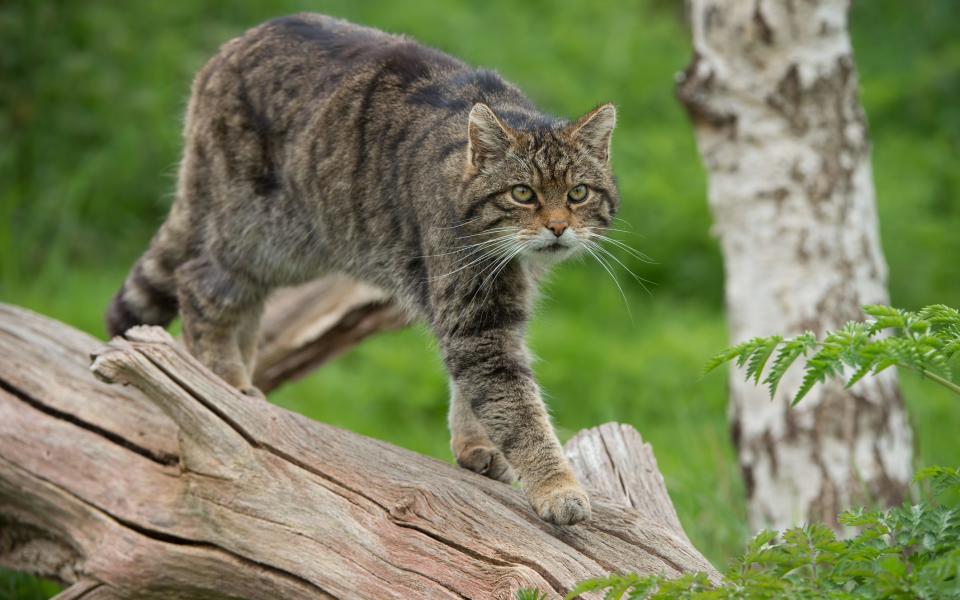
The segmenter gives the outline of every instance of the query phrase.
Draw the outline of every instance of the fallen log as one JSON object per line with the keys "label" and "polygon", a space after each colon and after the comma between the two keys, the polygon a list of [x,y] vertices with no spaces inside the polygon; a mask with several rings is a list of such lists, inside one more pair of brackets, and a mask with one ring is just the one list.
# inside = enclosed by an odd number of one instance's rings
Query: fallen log
{"label": "fallen log", "polygon": [[343,276],[333,275],[300,286],[281,289],[274,293],[266,307],[254,378],[255,385],[264,392],[269,392],[288,380],[299,378],[325,362],[343,353],[373,333],[401,328],[408,324],[407,318],[382,290]]}
{"label": "fallen log", "polygon": [[718,573],[686,539],[649,448],[630,426],[609,424],[577,434],[565,447],[578,475],[591,492],[595,512],[590,522],[561,528],[539,520],[518,489],[437,460],[302,417],[254,398],[238,394],[192,358],[160,328],[140,327],[108,344],[23,309],[0,304],[0,565],[56,579],[69,586],[58,598],[510,598],[519,587],[535,587],[556,598],[583,578],[615,572],[678,574],[700,570],[715,579]]}

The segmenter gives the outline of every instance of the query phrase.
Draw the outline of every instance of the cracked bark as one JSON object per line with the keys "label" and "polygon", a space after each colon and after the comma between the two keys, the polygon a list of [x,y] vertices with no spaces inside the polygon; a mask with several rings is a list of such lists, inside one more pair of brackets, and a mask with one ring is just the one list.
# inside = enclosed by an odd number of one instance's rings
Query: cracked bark
{"label": "cracked bark", "polygon": [[[732,341],[781,333],[789,335],[811,330],[819,334],[861,317],[860,305],[888,302],[885,265],[879,239],[866,121],[858,97],[857,79],[847,27],[848,0],[722,2],[718,0],[692,0],[688,3],[695,56],[676,84],[679,98],[688,110],[709,180],[708,196],[725,263],[727,313]],[[731,428],[747,490],[751,525],[783,528],[799,521],[821,521],[835,525],[838,511],[858,503],[898,504],[905,497],[911,476],[912,436],[893,369],[845,391],[838,382],[818,387],[794,410],[787,407],[802,378],[795,368],[785,377],[775,400],[736,373],[731,376]]]}
{"label": "cracked bark", "polygon": [[[137,328],[106,345],[69,327],[18,308],[0,305],[0,565],[58,579],[68,586],[61,598],[510,598],[519,587],[537,587],[557,597],[583,578],[618,571],[674,575],[695,570],[718,575],[688,540],[677,519],[651,451],[632,427],[610,424],[581,433],[566,446],[576,470],[592,494],[596,513],[590,522],[565,529],[540,522],[518,490],[430,458],[310,420],[236,392],[206,370],[159,328]],[[338,301],[337,317],[302,338],[307,345],[326,338],[342,349],[358,338],[341,316],[357,313]],[[353,304],[395,315],[373,292],[352,290]],[[288,322],[302,333],[304,321],[268,318],[267,345]],[[315,291],[298,293],[303,301],[313,301]],[[360,319],[351,322],[369,333],[369,324]],[[303,372],[300,359],[286,374]]]}

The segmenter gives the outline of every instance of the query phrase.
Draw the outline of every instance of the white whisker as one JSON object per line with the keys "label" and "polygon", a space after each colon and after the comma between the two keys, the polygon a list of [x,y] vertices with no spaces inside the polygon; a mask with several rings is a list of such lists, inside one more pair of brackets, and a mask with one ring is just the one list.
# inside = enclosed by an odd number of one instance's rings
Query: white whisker
{"label": "white whisker", "polygon": [[493,233],[508,231],[517,231],[517,228],[513,226],[508,226],[506,227],[502,227],[487,229],[478,233],[459,236],[458,235],[458,239],[464,239],[468,238],[481,236],[486,235]]}
{"label": "white whisker", "polygon": [[585,240],[585,243],[589,244],[595,249],[601,252],[616,262],[637,281],[648,295],[652,295],[646,283],[652,284],[653,282],[644,279],[638,276],[613,254],[598,244],[589,240]]}
{"label": "white whisker", "polygon": [[465,260],[480,252],[481,256],[464,265],[457,268],[445,274],[432,277],[429,279],[434,280],[450,276],[471,266],[495,256],[500,256],[502,251],[511,247],[517,241],[513,236],[509,236],[509,239],[499,239],[497,243],[482,249],[483,252],[477,251],[461,260]]}
{"label": "white whisker", "polygon": [[521,252],[528,247],[527,241],[522,240],[513,248],[511,252],[502,258],[483,282],[477,288],[469,300],[469,304],[473,304],[479,292],[485,289],[483,297],[480,302],[480,312],[478,318],[481,322],[486,317],[487,311],[487,300],[493,287],[493,283],[501,271]]}
{"label": "white whisker", "polygon": [[[633,318],[626,295],[623,290],[618,280],[612,270],[607,264],[593,249],[590,245],[585,244],[584,247],[587,252],[604,268],[613,280],[622,297],[627,313],[633,323]],[[596,243],[591,245],[596,246]]]}
{"label": "white whisker", "polygon": [[490,245],[503,240],[509,239],[515,237],[512,235],[505,235],[484,241],[466,245],[450,251],[441,253],[421,256],[420,258],[425,258],[450,255],[451,254],[456,254],[470,250],[479,248]]}
{"label": "white whisker", "polygon": [[526,248],[527,244],[521,240],[517,245],[505,258],[501,260],[493,270],[481,284],[478,289],[487,288],[483,298],[480,305],[485,305],[488,296],[495,280],[499,274],[516,256]]}
{"label": "white whisker", "polygon": [[603,235],[595,233],[591,231],[587,231],[587,236],[590,238],[597,238],[603,241],[609,242],[617,246],[630,254],[636,259],[648,264],[658,264],[651,257],[619,240]]}
{"label": "white whisker", "polygon": [[609,231],[619,232],[640,237],[646,237],[641,234],[633,231],[622,229],[610,227],[592,227],[588,226],[585,228],[593,232],[600,231],[604,232]]}
{"label": "white whisker", "polygon": [[434,229],[442,230],[455,229],[462,226],[476,221],[483,217],[478,216],[473,218],[472,218],[447,227],[439,227]]}
{"label": "white whisker", "polygon": [[[486,266],[473,276],[468,282],[469,283],[481,276],[489,269],[494,268],[505,260],[509,260],[515,253],[518,249],[522,249],[524,245],[522,241],[518,240],[514,240],[514,243],[506,247],[499,255],[498,260],[490,265]],[[483,281],[478,288],[478,290],[483,287]]]}

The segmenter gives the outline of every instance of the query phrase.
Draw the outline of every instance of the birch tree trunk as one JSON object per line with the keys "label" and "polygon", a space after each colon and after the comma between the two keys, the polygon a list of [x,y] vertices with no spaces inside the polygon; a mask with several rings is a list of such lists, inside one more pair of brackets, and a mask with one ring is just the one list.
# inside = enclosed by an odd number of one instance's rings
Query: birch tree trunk
{"label": "birch tree trunk", "polygon": [[[693,123],[701,156],[709,175],[709,200],[725,263],[727,313],[733,342],[775,333],[797,334],[809,329],[818,334],[862,316],[859,306],[887,302],[886,267],[880,244],[865,115],[859,103],[856,72],[847,27],[849,0],[690,0],[689,5],[695,57],[678,80],[678,95]],[[794,369],[785,379],[773,403],[763,388],[732,375],[730,413],[732,431],[746,487],[751,525],[782,527],[812,519],[836,525],[837,512],[856,503],[897,504],[904,498],[911,475],[912,434],[892,369],[846,390],[838,383],[818,387],[793,410],[788,402],[800,384],[800,373]]]}

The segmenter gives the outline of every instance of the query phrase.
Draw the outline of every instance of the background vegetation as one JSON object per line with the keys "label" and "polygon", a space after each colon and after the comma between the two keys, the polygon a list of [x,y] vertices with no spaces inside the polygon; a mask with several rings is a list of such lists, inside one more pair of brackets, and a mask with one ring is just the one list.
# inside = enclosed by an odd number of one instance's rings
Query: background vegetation
{"label": "background vegetation", "polygon": [[[102,310],[168,209],[180,142],[180,125],[192,75],[222,42],[265,19],[302,10],[325,12],[414,37],[473,63],[494,68],[523,88],[545,111],[572,116],[610,99],[621,108],[613,153],[631,233],[620,237],[658,260],[654,266],[619,257],[653,285],[649,294],[621,273],[630,313],[603,269],[587,262],[564,265],[553,276],[530,336],[540,377],[562,438],[579,428],[614,419],[633,424],[652,443],[681,518],[694,543],[720,567],[738,553],[746,536],[742,487],[727,432],[725,374],[698,377],[706,360],[727,343],[722,304],[722,263],[710,229],[703,174],[687,119],[673,95],[673,76],[686,65],[691,53],[680,0],[572,1],[561,5],[540,0],[467,2],[224,0],[149,2],[7,0],[0,11],[0,301],[17,303],[103,337]],[[893,304],[911,309],[933,303],[960,304],[960,69],[959,6],[952,0],[854,2],[852,27],[863,98],[872,128],[875,177]],[[322,420],[449,460],[445,427],[446,380],[432,343],[423,331],[413,329],[377,337],[340,360],[272,396],[275,402]],[[919,464],[957,464],[956,428],[960,406],[945,393],[904,377],[905,394],[918,434]],[[0,573],[0,598],[43,596],[34,580]]]}

